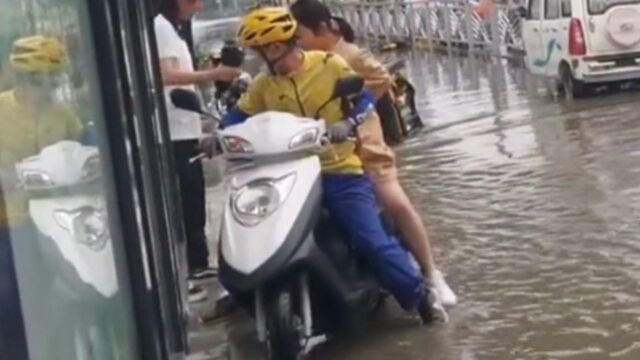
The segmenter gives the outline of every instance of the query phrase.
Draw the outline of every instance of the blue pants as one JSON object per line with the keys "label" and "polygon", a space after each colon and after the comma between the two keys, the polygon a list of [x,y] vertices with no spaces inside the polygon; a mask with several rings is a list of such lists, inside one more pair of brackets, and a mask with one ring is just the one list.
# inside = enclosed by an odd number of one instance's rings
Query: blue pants
{"label": "blue pants", "polygon": [[352,246],[370,262],[382,286],[390,292],[405,310],[415,309],[424,291],[423,279],[419,271],[413,265],[406,250],[402,248],[398,240],[386,232],[382,224],[378,207],[369,178],[362,175],[353,175],[325,174],[323,178],[323,202],[333,220],[347,233]]}

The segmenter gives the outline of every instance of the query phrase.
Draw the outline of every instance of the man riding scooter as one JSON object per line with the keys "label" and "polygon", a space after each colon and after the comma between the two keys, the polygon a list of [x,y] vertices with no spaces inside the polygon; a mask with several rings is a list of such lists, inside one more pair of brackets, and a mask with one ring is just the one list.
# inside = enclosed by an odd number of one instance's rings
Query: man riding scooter
{"label": "man riding scooter", "polygon": [[356,144],[349,140],[357,128],[374,110],[374,100],[371,92],[365,91],[354,99],[350,110],[346,112],[343,101],[337,99],[322,107],[324,99],[330,98],[335,85],[339,80],[355,73],[340,57],[320,51],[305,52],[297,46],[296,32],[297,24],[285,8],[264,8],[253,11],[243,19],[238,34],[241,45],[255,51],[268,66],[270,74],[261,74],[255,79],[236,107],[225,116],[222,124],[226,127],[241,123],[252,115],[272,110],[288,112],[297,116],[310,117],[319,112],[320,117],[326,121],[328,135],[333,144],[333,150],[321,156],[323,171],[323,203],[333,219],[346,233],[352,246],[372,265],[381,283],[397,300],[405,310],[417,310],[425,324],[435,317],[445,320],[446,314],[431,292],[417,269],[412,265],[408,253],[402,248],[397,240],[386,232],[379,217],[379,212],[369,178],[364,173],[361,160],[355,153]]}

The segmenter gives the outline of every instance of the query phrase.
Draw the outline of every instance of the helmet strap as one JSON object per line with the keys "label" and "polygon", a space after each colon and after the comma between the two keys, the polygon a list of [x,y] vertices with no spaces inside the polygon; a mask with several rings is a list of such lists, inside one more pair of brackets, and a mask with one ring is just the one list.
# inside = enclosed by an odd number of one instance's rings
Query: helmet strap
{"label": "helmet strap", "polygon": [[277,75],[276,71],[275,70],[275,64],[276,64],[280,61],[287,56],[297,47],[295,42],[292,43],[288,44],[287,45],[287,49],[278,57],[272,61],[269,61],[265,55],[262,51],[258,50],[258,52],[265,62],[266,62],[270,72],[273,75]]}

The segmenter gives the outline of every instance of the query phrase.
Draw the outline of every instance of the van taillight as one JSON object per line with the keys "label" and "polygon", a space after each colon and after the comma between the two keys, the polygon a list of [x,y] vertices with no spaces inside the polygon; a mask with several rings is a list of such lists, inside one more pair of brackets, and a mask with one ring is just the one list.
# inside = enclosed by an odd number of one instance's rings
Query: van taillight
{"label": "van taillight", "polygon": [[570,23],[569,34],[569,51],[570,55],[585,55],[587,51],[586,50],[586,44],[582,24],[579,19],[573,18]]}

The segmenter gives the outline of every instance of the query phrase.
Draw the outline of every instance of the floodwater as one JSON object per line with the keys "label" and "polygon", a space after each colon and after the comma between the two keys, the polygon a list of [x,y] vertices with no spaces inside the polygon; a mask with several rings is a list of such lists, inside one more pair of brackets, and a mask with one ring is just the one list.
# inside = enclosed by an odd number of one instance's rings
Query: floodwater
{"label": "floodwater", "polygon": [[[312,359],[369,360],[408,359],[476,360],[527,359],[640,359],[640,167],[640,96],[634,91],[606,91],[588,99],[571,101],[552,97],[544,86],[528,79],[523,69],[503,62],[418,53],[394,55],[409,58],[408,71],[418,91],[420,109],[427,129],[396,149],[401,161],[401,180],[428,222],[438,261],[462,302],[452,310],[450,324],[421,328],[413,317],[401,312],[392,304],[369,324],[369,330],[358,338],[333,340],[314,349]],[[233,359],[260,359],[260,351],[250,324],[243,316],[235,316],[215,329],[226,331],[226,342],[219,345]]]}

